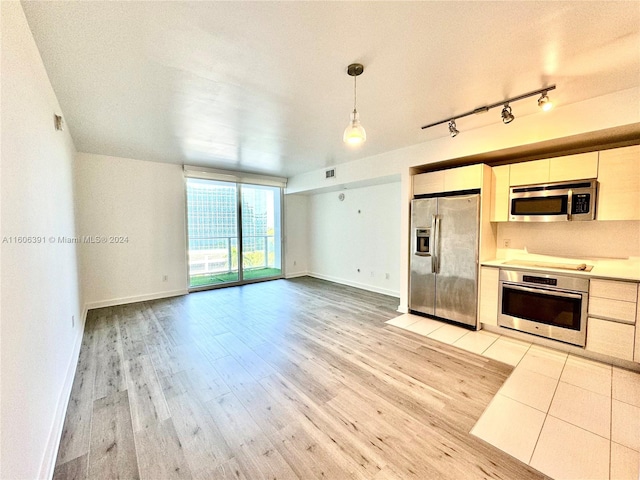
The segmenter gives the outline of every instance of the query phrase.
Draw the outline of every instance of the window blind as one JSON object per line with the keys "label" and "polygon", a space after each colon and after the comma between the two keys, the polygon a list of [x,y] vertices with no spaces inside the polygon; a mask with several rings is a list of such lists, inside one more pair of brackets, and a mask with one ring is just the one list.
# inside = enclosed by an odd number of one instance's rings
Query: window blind
{"label": "window blind", "polygon": [[285,188],[287,183],[287,179],[282,177],[266,176],[255,174],[203,167],[183,165],[183,172],[185,177],[190,178],[206,179],[231,182]]}

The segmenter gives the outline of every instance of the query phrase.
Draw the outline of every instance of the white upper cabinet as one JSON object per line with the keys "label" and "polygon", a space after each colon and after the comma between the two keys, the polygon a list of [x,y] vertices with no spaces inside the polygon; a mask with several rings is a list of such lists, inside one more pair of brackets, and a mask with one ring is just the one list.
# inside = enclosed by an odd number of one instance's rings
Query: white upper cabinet
{"label": "white upper cabinet", "polygon": [[444,192],[466,190],[482,188],[483,184],[483,164],[477,164],[468,166],[451,169],[444,171]]}
{"label": "white upper cabinet", "polygon": [[510,165],[492,167],[492,190],[491,207],[490,222],[504,222],[508,221],[509,207],[509,189]]}
{"label": "white upper cabinet", "polygon": [[596,214],[598,220],[640,220],[640,146],[633,146],[601,151],[599,159],[598,176],[599,187]]}
{"label": "white upper cabinet", "polygon": [[444,171],[435,171],[437,172],[432,172],[420,174],[413,176],[413,194],[418,195],[444,192]]}
{"label": "white upper cabinet", "polygon": [[557,182],[596,178],[598,174],[598,152],[591,152],[581,154],[571,155],[560,157],[550,159],[549,170],[549,182]]}
{"label": "white upper cabinet", "polygon": [[483,164],[477,164],[468,166],[415,175],[413,178],[413,194],[418,195],[476,189],[482,188],[483,184]]}
{"label": "white upper cabinet", "polygon": [[510,165],[510,185],[514,186],[545,183],[549,182],[549,168],[550,160],[548,159],[531,161],[513,164]]}
{"label": "white upper cabinet", "polygon": [[515,186],[544,183],[560,182],[596,178],[598,174],[598,152],[590,152],[588,153],[578,154],[520,163],[512,164],[510,170],[510,185]]}

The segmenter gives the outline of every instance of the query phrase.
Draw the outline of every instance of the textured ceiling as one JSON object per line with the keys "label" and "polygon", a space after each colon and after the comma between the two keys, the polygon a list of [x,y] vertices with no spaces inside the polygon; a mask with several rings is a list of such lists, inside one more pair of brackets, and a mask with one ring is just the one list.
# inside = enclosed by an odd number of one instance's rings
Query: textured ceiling
{"label": "textured ceiling", "polygon": [[[78,151],[156,161],[182,163],[287,176],[415,144],[447,135],[446,125],[421,131],[420,126],[555,83],[558,89],[550,93],[556,105],[568,104],[638,85],[640,76],[640,2],[454,2],[211,2],[23,1],[25,12]],[[365,71],[358,79],[358,109],[369,140],[354,150],[341,142],[353,103],[353,79],[346,74],[346,66],[353,62],[364,63]],[[457,121],[461,131],[499,121],[499,110]],[[504,129],[517,128],[517,117],[538,112],[534,98],[512,104],[516,120]]]}

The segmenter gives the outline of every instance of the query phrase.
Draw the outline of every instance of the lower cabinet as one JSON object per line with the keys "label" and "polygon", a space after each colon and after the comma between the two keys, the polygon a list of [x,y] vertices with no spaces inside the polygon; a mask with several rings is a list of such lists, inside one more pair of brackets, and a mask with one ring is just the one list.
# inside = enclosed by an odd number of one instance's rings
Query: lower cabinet
{"label": "lower cabinet", "polygon": [[634,345],[635,329],[634,325],[626,324],[589,317],[587,325],[587,342],[586,349],[590,351],[603,354],[622,359],[632,361],[634,360]]}
{"label": "lower cabinet", "polygon": [[587,350],[626,360],[639,362],[640,358],[637,354],[638,346],[636,345],[638,336],[636,319],[638,306],[638,292],[640,288],[638,283],[597,279],[590,279],[590,285],[587,327]]}
{"label": "lower cabinet", "polygon": [[489,267],[481,267],[480,272],[479,305],[479,321],[485,324],[497,326],[498,305],[499,295],[499,268]]}

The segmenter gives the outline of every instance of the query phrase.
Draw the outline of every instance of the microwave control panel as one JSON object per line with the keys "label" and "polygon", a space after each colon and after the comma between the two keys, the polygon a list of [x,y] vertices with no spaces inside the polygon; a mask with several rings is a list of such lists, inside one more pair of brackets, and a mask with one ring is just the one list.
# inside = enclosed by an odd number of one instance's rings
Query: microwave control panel
{"label": "microwave control panel", "polygon": [[591,196],[588,192],[583,194],[578,194],[574,195],[572,205],[572,214],[584,214],[589,213],[590,207],[590,198]]}

